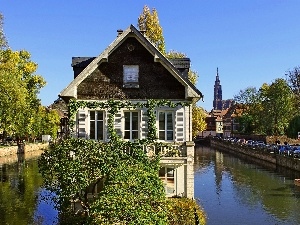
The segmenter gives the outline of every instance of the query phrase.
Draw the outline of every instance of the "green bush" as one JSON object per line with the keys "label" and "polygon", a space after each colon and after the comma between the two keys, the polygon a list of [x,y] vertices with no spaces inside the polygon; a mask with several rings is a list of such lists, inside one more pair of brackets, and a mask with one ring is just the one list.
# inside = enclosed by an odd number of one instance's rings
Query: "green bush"
{"label": "green bush", "polygon": [[[171,225],[195,225],[193,224],[205,225],[206,223],[206,216],[204,210],[199,206],[195,200],[186,198],[170,198],[167,200],[168,216],[168,224]],[[198,221],[198,223],[195,222]]]}

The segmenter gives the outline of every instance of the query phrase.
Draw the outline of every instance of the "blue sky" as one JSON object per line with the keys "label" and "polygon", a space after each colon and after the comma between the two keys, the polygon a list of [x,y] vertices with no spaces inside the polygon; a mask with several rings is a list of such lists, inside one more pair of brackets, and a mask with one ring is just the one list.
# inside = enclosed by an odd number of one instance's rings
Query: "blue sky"
{"label": "blue sky", "polygon": [[126,29],[131,24],[135,25],[144,5],[157,9],[165,40],[167,51],[172,50],[183,52],[191,59],[193,70],[198,72],[199,76],[197,87],[204,95],[204,100],[197,103],[208,111],[212,110],[213,90],[217,66],[219,70],[219,74],[223,92],[223,99],[230,99],[241,90],[251,86],[259,88],[263,83],[270,83],[277,78],[285,78],[285,72],[299,66],[300,48],[300,0],[200,0],[168,1],[158,0],[144,1],[134,0],[130,1],[122,0],[107,1],[97,0],[63,0],[32,0],[28,1],[20,0],[0,0],[0,11],[4,17],[4,31],[12,50],[20,50],[24,49],[30,52],[33,60],[39,65],[37,73],[43,76],[48,84],[41,90],[40,97],[43,105],[50,105],[73,78],[71,60],[72,56],[98,56],[116,37],[118,29]]}

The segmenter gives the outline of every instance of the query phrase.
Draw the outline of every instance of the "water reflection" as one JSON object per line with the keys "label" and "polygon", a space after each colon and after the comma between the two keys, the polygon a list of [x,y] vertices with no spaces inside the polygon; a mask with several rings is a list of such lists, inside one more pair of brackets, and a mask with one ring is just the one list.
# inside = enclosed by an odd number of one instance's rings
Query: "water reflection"
{"label": "water reflection", "polygon": [[51,204],[44,203],[39,201],[44,192],[41,188],[42,182],[42,178],[38,171],[37,157],[42,153],[39,150],[34,153],[30,153],[25,155],[15,155],[7,157],[1,157],[0,162],[0,224],[10,225],[41,224],[51,224],[55,223],[56,212]]}
{"label": "water reflection", "polygon": [[292,171],[282,169],[270,164],[262,165],[252,164],[248,161],[231,156],[227,154],[208,147],[197,147],[195,154],[195,197],[199,199],[201,204],[204,208],[208,215],[208,225],[244,224],[263,224],[267,225],[282,224],[300,224],[300,191],[299,187],[294,185],[293,181],[295,177],[300,177],[299,173]]}
{"label": "water reflection", "polygon": [[[293,180],[300,177],[299,173],[281,168],[276,168],[276,166],[262,163],[258,165],[213,149],[208,147],[197,147],[195,153],[195,196],[208,214],[208,225],[236,225],[254,225],[258,224],[269,225],[293,225],[300,224],[300,187],[294,185]],[[42,184],[42,178],[38,171],[37,158],[40,153],[36,156],[28,155],[22,156],[0,157],[0,224],[18,225],[29,224],[41,224],[45,225],[56,224],[57,211],[54,210],[51,202],[39,201],[49,193],[40,188]]]}

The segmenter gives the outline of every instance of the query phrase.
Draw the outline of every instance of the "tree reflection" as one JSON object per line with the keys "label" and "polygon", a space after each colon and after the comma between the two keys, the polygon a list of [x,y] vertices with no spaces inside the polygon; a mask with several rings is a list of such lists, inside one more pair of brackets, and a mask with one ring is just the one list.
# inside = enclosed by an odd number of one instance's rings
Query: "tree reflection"
{"label": "tree reflection", "polygon": [[12,225],[17,224],[39,224],[33,221],[33,217],[37,204],[38,194],[37,190],[38,190],[42,183],[42,178],[38,172],[38,166],[36,160],[32,160],[26,161],[20,155],[17,163],[0,165],[1,169],[0,176],[1,180],[0,181],[0,224],[8,224]]}

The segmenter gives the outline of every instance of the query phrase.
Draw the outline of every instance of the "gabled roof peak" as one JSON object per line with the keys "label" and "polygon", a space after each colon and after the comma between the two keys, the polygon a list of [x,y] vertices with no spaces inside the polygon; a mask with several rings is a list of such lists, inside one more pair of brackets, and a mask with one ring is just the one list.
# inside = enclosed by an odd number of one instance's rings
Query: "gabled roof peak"
{"label": "gabled roof peak", "polygon": [[99,64],[103,62],[108,62],[109,56],[112,52],[116,49],[129,37],[135,37],[153,56],[154,62],[158,62],[162,64],[175,78],[185,86],[186,90],[186,98],[191,99],[199,99],[203,97],[202,93],[189,81],[187,77],[182,76],[178,69],[172,64],[170,60],[165,57],[145,35],[143,31],[139,31],[135,26],[131,24],[125,31],[119,29],[117,38],[97,57],[83,57],[85,58],[77,57],[73,58],[72,65],[73,67],[78,65],[79,66],[83,64],[88,62],[88,64],[70,84],[61,92],[59,96],[64,96],[70,98],[77,98],[77,86],[93,71],[98,68]]}

